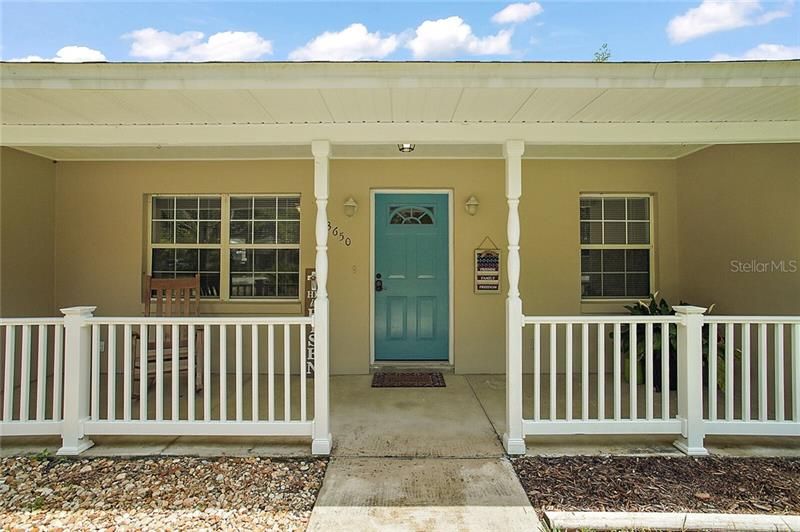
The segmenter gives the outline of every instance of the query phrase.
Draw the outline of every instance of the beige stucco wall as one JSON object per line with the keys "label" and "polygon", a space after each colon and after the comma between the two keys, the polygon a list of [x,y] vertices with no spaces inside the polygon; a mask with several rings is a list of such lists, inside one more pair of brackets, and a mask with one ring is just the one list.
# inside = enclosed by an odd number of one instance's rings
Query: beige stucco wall
{"label": "beige stucco wall", "polygon": [[[730,260],[789,261],[800,259],[800,174],[799,145],[715,146],[677,161],[525,160],[523,166],[521,290],[526,314],[570,314],[623,311],[622,304],[582,304],[579,295],[579,196],[581,192],[649,193],[654,195],[655,287],[673,302],[683,299],[702,304],[716,302],[721,313],[800,313],[800,273],[730,273]],[[313,162],[308,160],[183,162],[53,162],[3,147],[0,187],[0,311],[1,315],[51,314],[60,306],[96,304],[100,315],[140,315],[141,274],[145,267],[145,195],[153,193],[301,193],[301,267],[314,267]],[[504,295],[473,295],[471,254],[486,236],[505,249],[504,161],[500,160],[398,160],[332,160],[330,220],[353,239],[349,248],[333,238],[330,242],[331,345],[333,373],[367,373],[370,343],[370,190],[383,188],[451,190],[454,203],[454,344],[456,372],[504,372]],[[207,313],[280,315],[300,313],[299,303],[249,303],[203,304]],[[462,204],[473,194],[481,200],[477,216],[468,216]],[[345,217],[342,204],[351,195],[360,205],[354,218]]]}
{"label": "beige stucco wall", "polygon": [[[211,162],[63,162],[58,165],[56,216],[56,301],[59,306],[84,304],[97,305],[99,315],[141,315],[143,308],[141,301],[141,279],[146,267],[145,247],[146,227],[146,195],[157,193],[300,193],[303,216],[301,227],[301,262],[303,268],[312,267],[314,259],[313,227],[309,213],[315,213],[312,187],[313,163],[309,161],[215,161]],[[204,303],[204,312],[242,314],[257,312],[263,314],[298,314],[301,305],[294,303],[252,305],[248,303],[237,302],[224,305]]]}
{"label": "beige stucco wall", "polygon": [[[800,144],[777,145],[736,145],[711,147],[678,161],[681,275],[684,299],[704,306],[716,302],[716,313],[749,314],[800,314]],[[756,269],[774,271],[746,272],[753,260],[760,264]],[[777,264],[773,270],[772,261],[784,261],[782,272]]]}
{"label": "beige stucco wall", "polygon": [[[504,295],[474,295],[472,285],[472,252],[487,235],[503,249],[505,245],[506,205],[504,194],[504,162],[500,160],[332,160],[331,165],[331,195],[328,213],[332,222],[353,239],[349,247],[334,239],[330,241],[331,348],[333,373],[367,373],[369,366],[370,338],[370,190],[383,188],[451,190],[454,198],[454,346],[456,371],[464,373],[504,371]],[[144,267],[145,195],[152,193],[247,193],[298,192],[302,194],[301,252],[303,268],[314,266],[314,240],[313,165],[311,161],[218,161],[214,162],[70,162],[58,164],[56,215],[56,301],[58,305],[93,304],[102,315],[137,315],[141,312],[140,279]],[[621,304],[581,307],[579,293],[578,197],[580,192],[647,192],[656,196],[657,286],[673,291],[677,283],[676,200],[675,162],[665,161],[528,161],[524,163],[524,188],[521,206],[523,275],[521,286],[527,314],[621,311]],[[205,313],[295,314],[301,311],[298,304],[235,303],[205,305]],[[352,195],[361,207],[353,218],[345,218],[342,203]],[[479,213],[473,217],[466,214],[463,204],[473,194],[480,199]]]}
{"label": "beige stucco wall", "polygon": [[3,146],[0,150],[0,317],[46,316],[53,315],[56,309],[54,305],[54,204],[55,166],[52,161]]}

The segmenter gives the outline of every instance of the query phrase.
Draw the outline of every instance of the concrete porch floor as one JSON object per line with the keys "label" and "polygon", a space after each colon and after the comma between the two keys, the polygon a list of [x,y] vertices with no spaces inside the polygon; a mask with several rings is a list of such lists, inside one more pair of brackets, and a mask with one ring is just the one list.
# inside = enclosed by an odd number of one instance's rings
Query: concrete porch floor
{"label": "concrete porch floor", "polygon": [[[335,376],[331,378],[331,428],[334,439],[333,457],[425,457],[486,458],[503,456],[501,437],[505,429],[505,379],[503,375],[466,375],[445,374],[446,388],[371,388],[371,375]],[[136,437],[93,437],[96,445],[85,453],[89,456],[114,455],[220,455],[307,456],[310,451],[309,440],[285,438]],[[527,437],[528,455],[582,454],[678,454],[671,444],[674,437],[624,436],[599,438],[595,436]],[[800,442],[795,438],[709,438],[705,441],[711,454],[742,455],[800,456]],[[5,438],[0,441],[0,455],[41,452],[44,448],[55,454],[60,443],[58,438]],[[524,375],[525,417],[532,416],[531,375]],[[548,412],[546,379],[543,379],[543,417]],[[234,386],[229,383],[227,404],[230,412],[234,402]],[[282,387],[276,390],[277,410],[281,411]],[[573,402],[578,409],[580,386],[572,386],[577,398]],[[292,398],[294,413],[300,396],[295,392]],[[627,404],[627,384],[623,389],[623,405]],[[590,410],[596,409],[596,399],[591,399]],[[313,401],[309,396],[309,412],[311,416]],[[676,403],[674,396],[670,401],[673,408]],[[216,401],[211,410],[219,410]]]}

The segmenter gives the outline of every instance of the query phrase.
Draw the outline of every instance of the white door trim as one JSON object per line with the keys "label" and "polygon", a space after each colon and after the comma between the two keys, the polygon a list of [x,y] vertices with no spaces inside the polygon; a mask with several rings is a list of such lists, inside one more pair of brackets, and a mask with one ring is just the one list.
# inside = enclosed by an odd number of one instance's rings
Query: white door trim
{"label": "white door trim", "polygon": [[[369,278],[370,310],[370,365],[375,365],[375,293],[374,289],[375,271],[375,194],[446,194],[448,198],[448,300],[449,307],[448,318],[449,322],[448,339],[448,361],[449,365],[454,365],[454,226],[453,189],[432,188],[428,189],[378,188],[370,189],[370,273]],[[386,364],[397,365],[396,361]]]}

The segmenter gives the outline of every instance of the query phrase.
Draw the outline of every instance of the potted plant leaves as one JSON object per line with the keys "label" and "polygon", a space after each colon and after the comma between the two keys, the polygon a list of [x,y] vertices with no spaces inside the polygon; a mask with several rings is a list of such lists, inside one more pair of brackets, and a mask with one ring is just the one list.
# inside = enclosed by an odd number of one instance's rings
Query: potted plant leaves
{"label": "potted plant leaves", "polygon": [[[668,352],[669,390],[677,390],[677,326],[668,326],[668,338],[663,338],[661,326],[653,326],[653,384],[656,391],[661,391],[662,381],[662,356],[665,346],[668,346]],[[624,306],[632,315],[674,315],[675,311],[665,298],[659,298],[657,291],[647,300],[641,300],[635,305]],[[636,324],[637,384],[643,384],[645,379],[646,324]],[[725,338],[718,335],[717,342],[717,367],[716,386],[720,389],[724,389],[725,383]],[[709,337],[709,326],[705,323],[702,335],[703,383],[708,385],[708,361],[710,344]],[[623,324],[621,328],[621,348],[626,357],[624,364],[625,377],[628,381],[630,344],[630,324]],[[707,309],[706,314],[711,313],[713,304]],[[687,305],[690,303],[681,302],[680,305]],[[613,331],[609,334],[613,341]]]}

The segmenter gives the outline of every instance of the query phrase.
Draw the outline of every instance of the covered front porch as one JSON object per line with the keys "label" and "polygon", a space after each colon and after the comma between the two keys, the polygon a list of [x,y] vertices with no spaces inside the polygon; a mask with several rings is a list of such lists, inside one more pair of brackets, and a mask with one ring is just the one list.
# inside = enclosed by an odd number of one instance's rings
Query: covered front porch
{"label": "covered front porch", "polygon": [[[431,452],[434,447],[473,449],[459,399],[485,418],[468,428],[479,430],[481,450],[505,448],[512,455],[526,452],[526,439],[589,434],[677,438],[684,453],[703,454],[706,435],[797,436],[800,423],[800,332],[797,272],[798,123],[796,62],[729,65],[366,65],[3,65],[3,244],[0,303],[3,353],[3,436],[62,435],[62,454],[79,454],[104,437],[305,438],[315,452]],[[363,390],[376,358],[375,194],[385,191],[447,194],[447,290],[441,298],[446,354],[435,359],[454,384],[443,390]],[[143,317],[143,275],[181,276],[199,274],[205,283],[199,317]],[[496,291],[486,295],[476,288],[475,250],[494,241],[500,267]],[[624,307],[658,290],[679,306],[665,315],[629,316]],[[137,372],[148,365],[148,343],[151,339],[158,362],[153,386]],[[301,281],[313,269],[316,297],[310,314]],[[171,347],[203,330],[204,343],[178,354]],[[332,382],[352,382],[344,387],[337,426]],[[310,336],[314,335],[314,371],[307,373]],[[427,429],[429,447],[419,447],[417,427]],[[176,237],[178,227],[192,227],[189,242]],[[256,214],[259,200],[273,201],[266,214]],[[416,148],[411,154],[397,149],[411,140]],[[259,252],[270,267],[255,268]],[[473,375],[493,374],[481,385]]]}

